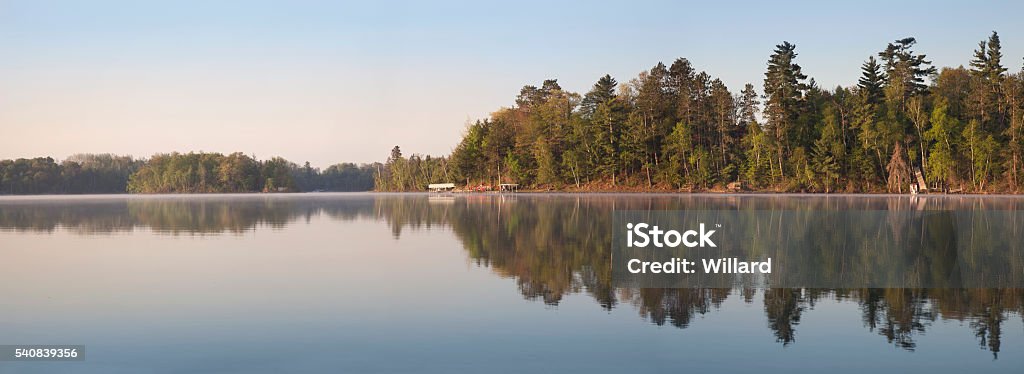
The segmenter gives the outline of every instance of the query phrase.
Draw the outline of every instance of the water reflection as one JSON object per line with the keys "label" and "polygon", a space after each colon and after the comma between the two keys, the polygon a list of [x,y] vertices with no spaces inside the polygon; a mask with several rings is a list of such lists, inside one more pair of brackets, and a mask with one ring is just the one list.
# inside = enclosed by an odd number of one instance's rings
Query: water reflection
{"label": "water reflection", "polygon": [[[397,239],[407,230],[441,228],[453,232],[469,259],[503,277],[513,279],[524,298],[555,306],[571,294],[586,294],[607,311],[627,304],[652,323],[687,328],[700,316],[721,310],[724,300],[737,296],[749,305],[761,300],[766,324],[781,345],[796,343],[801,319],[820,302],[830,300],[857,303],[861,312],[860,323],[889,343],[906,350],[916,349],[915,339],[938,320],[955,320],[972,332],[980,346],[998,357],[1005,320],[1024,316],[1024,289],[963,288],[933,289],[830,289],[761,288],[754,284],[730,288],[633,289],[612,287],[610,263],[611,222],[613,210],[731,210],[735,211],[898,210],[1023,210],[1024,199],[1008,197],[861,197],[646,195],[477,195],[455,196],[344,194],[311,194],[271,196],[169,196],[137,197],[0,199],[0,231],[51,233],[60,230],[82,235],[109,234],[145,230],[164,235],[235,235],[262,228],[281,229],[290,224],[323,217],[339,221],[366,220],[384,222]],[[950,264],[941,253],[926,253],[937,274],[949,273]],[[983,247],[992,249],[999,238],[981,238]],[[1005,261],[1018,274],[1024,274],[1024,264]],[[1008,230],[1020,230],[1023,225],[1011,223]]]}

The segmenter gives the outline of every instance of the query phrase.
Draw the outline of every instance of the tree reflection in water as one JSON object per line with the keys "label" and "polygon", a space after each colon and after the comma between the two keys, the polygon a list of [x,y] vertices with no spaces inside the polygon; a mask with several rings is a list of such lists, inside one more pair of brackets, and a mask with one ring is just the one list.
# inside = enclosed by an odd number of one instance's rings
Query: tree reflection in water
{"label": "tree reflection in water", "polygon": [[[731,288],[632,289],[612,288],[610,263],[612,210],[725,210],[748,211],[781,210],[1022,210],[1024,198],[936,197],[923,198],[847,196],[832,197],[696,195],[475,195],[449,196],[366,194],[308,194],[280,196],[171,196],[74,199],[0,199],[0,230],[50,232],[62,228],[79,235],[105,234],[144,229],[167,235],[210,235],[238,233],[264,228],[282,228],[290,223],[325,215],[333,220],[375,220],[385,222],[397,238],[405,231],[441,227],[451,229],[472,261],[514,281],[525,298],[557,306],[566,295],[581,293],[591,296],[600,307],[609,310],[627,303],[653,324],[687,328],[697,316],[718,311],[725,300],[733,295],[752,305],[760,292],[767,324],[782,345],[795,343],[802,315],[809,312],[818,300],[828,299],[858,303],[863,325],[902,349],[915,350],[915,336],[924,333],[936,319],[961,321],[973,331],[981,347],[999,355],[1003,321],[1024,315],[1024,289],[962,288],[919,289],[763,288],[750,285]],[[929,267],[914,271],[949,272],[950,263],[931,260]],[[1008,261],[1016,275],[1024,273],[1024,264]],[[982,248],[990,248],[998,238],[979,238]],[[1024,225],[1011,225],[1011,230],[1024,230]],[[831,261],[823,257],[813,261]]]}

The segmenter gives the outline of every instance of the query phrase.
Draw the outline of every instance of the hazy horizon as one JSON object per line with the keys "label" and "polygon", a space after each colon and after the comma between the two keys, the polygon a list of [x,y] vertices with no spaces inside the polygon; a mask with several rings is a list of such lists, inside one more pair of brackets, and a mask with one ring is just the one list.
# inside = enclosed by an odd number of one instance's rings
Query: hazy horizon
{"label": "hazy horizon", "polygon": [[775,45],[785,40],[797,44],[798,64],[822,87],[856,84],[862,62],[896,39],[914,35],[919,43],[914,47],[940,68],[967,65],[978,42],[997,30],[1002,38],[1005,67],[1020,72],[1024,47],[1024,28],[1019,21],[1024,5],[1011,2],[860,2],[841,4],[806,2],[676,4],[656,2],[630,3],[522,2],[513,7],[463,3],[334,4],[315,2],[276,4],[269,2],[181,2],[169,4],[0,1],[0,138],[0,159],[46,156],[62,159],[77,153],[113,153],[143,157],[172,151],[242,152],[264,159],[277,155],[299,164],[308,161],[319,168],[342,162],[364,163],[385,160],[392,146],[399,145],[405,154],[447,155],[457,143],[466,124],[504,106],[511,106],[521,86],[554,78],[567,90],[583,93],[606,72],[623,84],[660,61],[668,64],[677,57],[687,57],[695,67],[723,80],[735,95],[748,81],[760,89],[768,57]]}

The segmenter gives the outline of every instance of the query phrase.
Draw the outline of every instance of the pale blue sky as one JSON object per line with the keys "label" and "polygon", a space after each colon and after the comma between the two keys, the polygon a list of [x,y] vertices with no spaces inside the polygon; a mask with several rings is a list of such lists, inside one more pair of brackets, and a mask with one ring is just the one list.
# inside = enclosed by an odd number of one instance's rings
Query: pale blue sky
{"label": "pale blue sky", "polygon": [[1002,37],[1006,66],[1019,72],[1024,52],[1024,4],[1011,1],[900,1],[893,5],[883,1],[825,2],[821,1],[583,2],[422,2],[194,1],[0,1],[0,158],[49,155],[59,159],[78,152],[110,152],[140,156],[169,151],[243,151],[263,158],[277,155],[323,167],[341,161],[367,162],[385,159],[392,145],[400,144],[406,153],[447,154],[456,144],[467,120],[483,117],[502,106],[510,106],[520,86],[556,77],[564,88],[585,93],[598,77],[608,72],[623,83],[658,62],[687,56],[696,67],[722,79],[734,93],[747,81],[760,87],[766,61],[775,44],[787,39],[797,45],[798,63],[823,86],[854,84],[862,61],[898,37],[917,36],[917,50],[926,53],[939,67],[967,64],[977,43],[995,29]]}

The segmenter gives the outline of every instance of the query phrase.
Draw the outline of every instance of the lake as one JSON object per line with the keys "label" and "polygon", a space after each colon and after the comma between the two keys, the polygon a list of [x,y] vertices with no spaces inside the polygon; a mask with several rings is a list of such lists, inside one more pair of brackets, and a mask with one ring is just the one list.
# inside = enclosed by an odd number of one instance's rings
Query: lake
{"label": "lake", "polygon": [[[613,286],[611,265],[612,217],[614,211],[679,210],[759,212],[852,210],[998,212],[1024,211],[1022,197],[600,194],[467,194],[463,195],[310,193],[270,195],[137,195],[0,197],[0,344],[84,344],[87,359],[75,362],[0,362],[0,373],[295,372],[501,372],[658,372],[755,370],[769,372],[1023,372],[1024,364],[1024,288],[798,288],[744,287],[626,288]],[[1004,223],[993,235],[1019,235],[1017,222]],[[931,268],[944,264],[928,253]],[[1004,260],[1012,272],[1021,264]]]}

